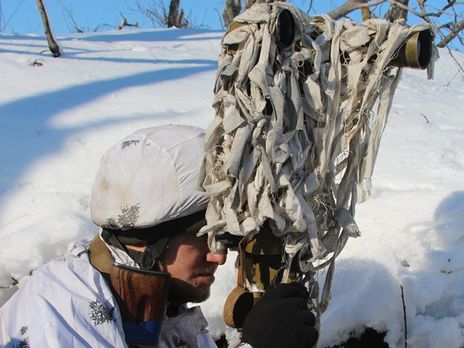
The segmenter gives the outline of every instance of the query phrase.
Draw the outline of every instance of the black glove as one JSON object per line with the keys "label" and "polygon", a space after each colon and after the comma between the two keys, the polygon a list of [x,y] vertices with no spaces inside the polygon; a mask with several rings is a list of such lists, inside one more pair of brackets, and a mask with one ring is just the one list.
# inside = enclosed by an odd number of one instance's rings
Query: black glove
{"label": "black glove", "polygon": [[303,285],[296,283],[289,284],[280,284],[273,288],[269,288],[261,299],[256,303],[247,316],[243,326],[242,337],[242,341],[250,344],[255,348],[280,348],[284,347],[301,348],[311,348],[317,341],[318,337],[318,333],[314,326],[315,324],[315,317],[307,306],[308,293],[306,289]]}

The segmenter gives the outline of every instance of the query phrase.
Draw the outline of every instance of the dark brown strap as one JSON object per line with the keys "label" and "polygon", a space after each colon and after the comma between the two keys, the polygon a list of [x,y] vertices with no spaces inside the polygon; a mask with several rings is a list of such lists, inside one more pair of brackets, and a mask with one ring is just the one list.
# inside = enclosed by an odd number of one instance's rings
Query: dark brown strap
{"label": "dark brown strap", "polygon": [[[111,271],[113,267],[112,264],[112,257],[110,251],[106,245],[102,240],[98,234],[97,234],[90,244],[88,249],[89,253],[90,262],[102,275],[107,282],[110,287],[113,294],[115,294],[113,286],[111,282]],[[152,345],[128,345],[129,348],[156,348],[156,346]],[[118,303],[119,308],[121,308],[121,304],[118,300],[118,296],[116,296],[116,300]]]}
{"label": "dark brown strap", "polygon": [[89,246],[89,256],[91,264],[101,273],[105,276],[109,275],[111,273],[112,261],[112,257],[110,252],[108,248],[105,243],[101,240],[100,236],[97,234],[94,239]]}

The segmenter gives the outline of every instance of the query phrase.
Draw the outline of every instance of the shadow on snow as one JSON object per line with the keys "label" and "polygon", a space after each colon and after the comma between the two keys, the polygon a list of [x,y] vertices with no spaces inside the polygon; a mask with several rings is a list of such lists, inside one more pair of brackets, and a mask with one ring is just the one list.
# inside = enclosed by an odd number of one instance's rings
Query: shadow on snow
{"label": "shadow on snow", "polygon": [[[2,166],[0,170],[0,195],[6,193],[9,189],[14,188],[27,168],[44,156],[57,152],[70,135],[90,129],[106,125],[120,123],[130,120],[144,119],[148,116],[138,116],[112,120],[98,121],[93,123],[66,129],[57,129],[50,126],[49,121],[55,115],[64,110],[73,108],[125,88],[184,78],[196,74],[215,69],[216,65],[210,63],[197,67],[178,67],[140,73],[112,79],[96,81],[24,98],[0,105],[0,128],[2,132],[0,139],[0,162]],[[46,132],[47,136],[43,136]]]}
{"label": "shadow on snow", "polygon": [[[225,31],[216,30],[198,29],[173,29],[148,29],[144,30],[140,29],[121,31],[113,30],[115,31],[96,33],[88,33],[65,35],[60,35],[55,37],[58,42],[62,40],[77,40],[82,39],[86,41],[102,41],[106,42],[125,41],[123,40],[138,42],[145,41],[187,41],[212,40],[221,39]],[[46,38],[42,35],[0,34],[0,39],[8,40],[9,39],[31,41],[43,41],[46,46]]]}

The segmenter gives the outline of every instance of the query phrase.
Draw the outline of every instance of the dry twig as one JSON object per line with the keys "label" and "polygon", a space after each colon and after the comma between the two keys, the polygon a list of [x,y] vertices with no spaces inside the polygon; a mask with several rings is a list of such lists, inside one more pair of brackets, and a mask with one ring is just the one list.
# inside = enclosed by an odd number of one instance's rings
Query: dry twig
{"label": "dry twig", "polygon": [[427,124],[429,124],[430,123],[427,117],[424,113],[421,113],[421,114],[424,118],[425,119]]}
{"label": "dry twig", "polygon": [[404,328],[405,332],[404,333],[404,337],[405,343],[404,347],[407,348],[407,326],[406,309],[404,295],[403,287],[404,286],[400,285],[401,291],[401,296],[403,308],[403,312]]}

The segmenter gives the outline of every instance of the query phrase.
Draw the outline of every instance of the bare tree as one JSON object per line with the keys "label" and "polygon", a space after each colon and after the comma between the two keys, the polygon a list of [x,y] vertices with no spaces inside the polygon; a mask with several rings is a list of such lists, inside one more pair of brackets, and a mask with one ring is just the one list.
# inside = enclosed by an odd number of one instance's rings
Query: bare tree
{"label": "bare tree", "polygon": [[143,4],[139,1],[137,1],[137,11],[147,18],[151,21],[154,27],[165,26],[164,19],[165,8],[164,4],[160,1],[155,2],[154,0],[150,4],[146,5]]}
{"label": "bare tree", "polygon": [[396,1],[391,3],[391,4],[387,12],[384,17],[386,19],[392,22],[396,20],[402,19],[407,20],[408,12],[408,6],[409,0],[398,0]]}
{"label": "bare tree", "polygon": [[[68,24],[68,28],[71,32],[72,30],[77,33],[82,33],[86,30],[79,25],[78,24],[75,19],[72,10],[67,7],[63,5],[62,7],[64,12],[66,15],[65,19],[67,23]],[[73,29],[71,30],[69,25],[68,23],[71,22]]]}
{"label": "bare tree", "polygon": [[147,18],[152,22],[153,26],[185,28],[189,27],[189,22],[185,15],[184,11],[180,5],[180,0],[170,0],[169,9],[167,9],[165,3],[161,0],[152,0],[148,5],[144,5],[142,2],[138,1],[137,4],[137,9],[141,14]]}
{"label": "bare tree", "polygon": [[171,27],[184,28],[188,27],[188,23],[189,24],[187,20],[184,16],[184,11],[180,6],[180,0],[171,0],[170,3],[169,10],[166,22],[168,28]]}
{"label": "bare tree", "polygon": [[222,17],[224,22],[224,26],[225,24],[226,28],[241,11],[241,1],[239,0],[226,0],[226,2]]}
{"label": "bare tree", "polygon": [[42,0],[36,0],[37,5],[41,16],[44,28],[44,30],[47,40],[49,49],[54,57],[58,57],[62,54],[59,47],[55,40],[51,31],[50,25],[46,11]]}

